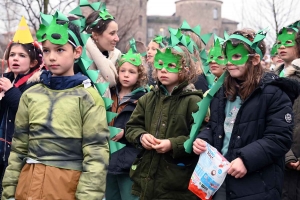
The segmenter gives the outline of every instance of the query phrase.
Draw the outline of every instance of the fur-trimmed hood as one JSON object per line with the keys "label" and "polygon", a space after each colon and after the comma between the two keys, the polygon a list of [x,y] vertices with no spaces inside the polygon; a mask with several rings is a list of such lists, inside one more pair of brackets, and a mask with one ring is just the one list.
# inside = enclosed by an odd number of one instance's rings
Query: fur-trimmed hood
{"label": "fur-trimmed hood", "polygon": [[262,88],[267,86],[268,85],[274,85],[280,88],[288,95],[292,102],[294,102],[300,94],[300,85],[299,81],[295,79],[285,78],[281,78],[277,75],[272,73],[265,73],[262,79],[260,86]]}

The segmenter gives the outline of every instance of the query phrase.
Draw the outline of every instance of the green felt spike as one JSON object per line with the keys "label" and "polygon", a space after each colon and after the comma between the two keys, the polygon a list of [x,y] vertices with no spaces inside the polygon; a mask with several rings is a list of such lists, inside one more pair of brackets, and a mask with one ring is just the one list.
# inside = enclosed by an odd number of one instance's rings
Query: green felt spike
{"label": "green felt spike", "polygon": [[176,46],[180,41],[179,40],[175,35],[171,34],[170,36],[170,40],[169,45],[172,46]]}
{"label": "green felt spike", "polygon": [[83,44],[86,44],[88,39],[90,38],[91,34],[80,33],[82,34],[80,34]]}
{"label": "green felt spike", "polygon": [[97,83],[96,82],[98,78],[98,72],[95,70],[86,70],[87,76],[91,79],[93,83]]}
{"label": "green felt spike", "polygon": [[42,13],[40,13],[41,20],[41,24],[45,25],[46,26],[50,25],[51,21],[52,23],[53,17],[54,16],[46,14]]}
{"label": "green felt spike", "polygon": [[112,154],[117,151],[118,151],[126,146],[126,145],[119,142],[114,142],[116,141],[109,140],[110,155],[111,154]]}
{"label": "green felt spike", "polygon": [[107,111],[106,114],[107,121],[108,123],[112,121],[112,119],[114,119],[118,114],[113,112]]}
{"label": "green felt spike", "polygon": [[208,33],[200,36],[202,41],[205,45],[207,44],[211,37],[212,33]]}
{"label": "green felt spike", "polygon": [[199,35],[197,36],[201,38],[200,32],[201,34],[201,29],[200,25],[198,25],[196,26],[191,30],[197,35]]}
{"label": "green felt spike", "polygon": [[90,5],[90,6],[93,10],[98,11],[96,10],[100,10],[102,2],[95,2],[91,4]]}
{"label": "green felt spike", "polygon": [[183,30],[191,30],[191,26],[188,24],[186,20],[183,20],[182,24],[180,28]]}
{"label": "green felt spike", "polygon": [[111,107],[111,106],[113,102],[113,100],[109,98],[105,97],[102,97],[104,101],[106,108],[106,110]]}
{"label": "green felt spike", "polygon": [[69,20],[66,15],[65,15],[61,12],[58,10],[57,10],[53,17],[57,19],[58,20],[65,21],[69,21]]}
{"label": "green felt spike", "polygon": [[80,17],[84,17],[81,10],[79,6],[78,6],[71,11],[69,13]]}
{"label": "green felt spike", "polygon": [[91,4],[87,1],[89,0],[80,0],[80,4],[78,5],[83,6],[89,6]]}
{"label": "green felt spike", "polygon": [[204,120],[206,115],[212,99],[216,92],[219,90],[223,83],[225,78],[225,73],[223,73],[216,83],[215,83],[209,91],[207,95],[199,102],[196,104],[199,106],[197,112],[192,114],[193,120],[194,118],[194,122],[193,124],[190,132],[190,136],[188,140],[184,142],[184,147],[186,152],[188,153],[192,153],[192,151],[193,143],[197,136]]}
{"label": "green felt spike", "polygon": [[119,128],[114,127],[110,126],[108,126],[110,133],[110,138],[112,138],[116,136],[117,134],[121,132],[121,129]]}
{"label": "green felt spike", "polygon": [[152,40],[158,44],[162,44],[163,41],[163,37],[159,35],[158,35]]}
{"label": "green felt spike", "polygon": [[168,29],[171,34],[176,35],[177,34],[179,29],[170,28],[170,26]]}
{"label": "green felt spike", "polygon": [[224,32],[224,38],[226,41],[229,37],[229,35],[225,30]]}
{"label": "green felt spike", "polygon": [[95,83],[95,87],[96,87],[101,96],[103,96],[106,91],[107,90],[109,86],[109,82],[104,82],[106,83]]}
{"label": "green felt spike", "polygon": [[132,48],[133,53],[139,53],[137,51],[135,39],[133,38],[129,41],[130,47],[131,50]]}

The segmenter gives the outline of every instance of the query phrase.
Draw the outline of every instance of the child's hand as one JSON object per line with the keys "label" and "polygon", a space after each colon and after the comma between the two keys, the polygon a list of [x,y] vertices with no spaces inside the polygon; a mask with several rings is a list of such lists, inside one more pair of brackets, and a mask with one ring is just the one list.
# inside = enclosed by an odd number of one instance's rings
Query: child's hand
{"label": "child's hand", "polygon": [[125,130],[121,129],[121,132],[114,136],[111,140],[116,142],[120,140],[124,135],[124,131]]}
{"label": "child's hand", "polygon": [[154,136],[148,133],[144,133],[146,134],[142,134],[140,140],[140,141],[142,145],[145,149],[150,150],[152,149],[152,145],[155,144],[154,140]]}
{"label": "child's hand", "polygon": [[0,79],[0,88],[4,91],[6,92],[7,91],[11,88],[13,87],[13,86],[10,80],[4,77],[3,77],[1,78]]}
{"label": "child's hand", "polygon": [[204,140],[197,138],[193,143],[193,150],[195,154],[199,155],[203,152],[206,151],[206,142]]}
{"label": "child's hand", "polygon": [[296,162],[291,162],[285,165],[287,166],[287,167],[291,169],[298,170],[299,172],[300,168],[300,162],[298,161]]}
{"label": "child's hand", "polygon": [[230,165],[231,165],[227,173],[236,178],[240,178],[244,177],[247,172],[247,170],[241,158],[237,158],[231,162]]}
{"label": "child's hand", "polygon": [[172,148],[171,141],[167,139],[162,139],[162,140],[154,138],[153,137],[155,144],[152,145],[152,148],[156,150],[158,154],[159,153],[165,153],[171,150]]}

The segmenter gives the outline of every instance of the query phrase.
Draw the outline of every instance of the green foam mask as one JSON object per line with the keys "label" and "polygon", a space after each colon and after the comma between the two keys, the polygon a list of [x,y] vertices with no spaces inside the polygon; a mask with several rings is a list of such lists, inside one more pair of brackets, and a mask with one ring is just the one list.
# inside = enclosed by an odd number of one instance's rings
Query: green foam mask
{"label": "green foam mask", "polygon": [[274,44],[271,50],[271,56],[273,57],[277,55],[278,53],[278,45],[276,44]]}
{"label": "green foam mask", "polygon": [[39,29],[36,34],[36,35],[38,42],[43,42],[47,40],[54,44],[63,45],[67,43],[68,41],[68,23],[63,24],[65,25],[57,24],[56,21],[56,17],[55,19],[54,17],[49,26],[45,26],[44,24],[41,24]]}
{"label": "green foam mask", "polygon": [[133,53],[133,50],[132,49],[128,49],[130,50],[125,54],[122,55],[120,60],[119,62],[119,66],[120,66],[126,62],[127,62],[137,67],[141,65],[142,64],[141,55],[138,53]]}
{"label": "green foam mask", "polygon": [[278,48],[283,45],[285,47],[290,47],[295,46],[296,42],[295,41],[296,32],[293,31],[292,33],[290,32],[285,28],[283,28],[282,33],[278,36],[277,40],[277,44]]}
{"label": "green foam mask", "polygon": [[228,62],[232,63],[234,65],[242,65],[246,63],[249,57],[249,54],[247,50],[242,43],[239,43],[235,48],[232,44],[231,41],[228,41],[226,42],[225,53],[227,57]]}
{"label": "green foam mask", "polygon": [[225,65],[227,64],[227,60],[225,58],[224,54],[222,50],[222,48],[218,39],[217,39],[216,43],[214,45],[210,50],[208,56],[207,64],[208,63],[209,63],[213,61],[214,61],[218,64],[221,65]]}
{"label": "green foam mask", "polygon": [[172,54],[171,48],[166,48],[165,52],[164,53],[157,49],[157,53],[154,58],[154,66],[155,68],[160,70],[164,68],[169,72],[172,73],[177,73],[180,71],[181,67],[180,63],[181,57],[180,55],[176,55]]}

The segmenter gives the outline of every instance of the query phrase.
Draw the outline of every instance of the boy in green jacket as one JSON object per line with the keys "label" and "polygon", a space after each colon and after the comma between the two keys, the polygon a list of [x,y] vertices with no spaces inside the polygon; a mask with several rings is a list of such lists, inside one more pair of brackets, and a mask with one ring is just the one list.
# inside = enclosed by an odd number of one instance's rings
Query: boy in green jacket
{"label": "boy in green jacket", "polygon": [[133,164],[130,171],[130,176],[134,183],[132,189],[132,194],[139,196],[141,200],[163,199],[184,200],[194,200],[198,198],[193,193],[188,190],[188,184],[198,159],[197,155],[186,153],[183,144],[189,137],[190,129],[193,122],[192,113],[198,110],[197,102],[201,101],[202,95],[202,91],[196,91],[193,85],[188,83],[193,81],[196,77],[196,66],[187,49],[183,46],[167,47],[164,51],[157,50],[154,60],[154,65],[158,82],[158,88],[145,95],[139,99],[137,106],[126,126],[126,139],[137,147],[142,149],[142,151]]}
{"label": "boy in green jacket", "polygon": [[47,200],[64,199],[83,199],[96,200],[104,198],[105,182],[109,156],[108,141],[109,133],[106,118],[106,112],[103,100],[88,78],[80,73],[74,74],[73,68],[75,59],[80,64],[84,63],[81,56],[84,49],[81,45],[82,41],[80,37],[79,28],[70,22],[57,21],[53,16],[51,23],[41,26],[37,33],[38,42],[42,42],[43,47],[44,61],[50,72],[44,71],[40,76],[40,83],[30,88],[22,95],[15,123],[15,131],[12,143],[12,149],[7,169],[3,182],[3,194],[2,199],[43,199]]}

